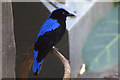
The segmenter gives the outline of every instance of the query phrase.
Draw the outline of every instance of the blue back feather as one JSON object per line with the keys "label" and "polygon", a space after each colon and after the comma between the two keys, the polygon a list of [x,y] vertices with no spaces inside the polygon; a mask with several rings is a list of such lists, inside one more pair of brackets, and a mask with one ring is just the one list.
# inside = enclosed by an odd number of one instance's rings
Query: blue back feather
{"label": "blue back feather", "polygon": [[56,21],[58,20],[54,19],[48,18],[41,27],[38,34],[36,41],[37,41],[38,37],[44,34],[45,32],[53,30],[59,27],[61,25]]}

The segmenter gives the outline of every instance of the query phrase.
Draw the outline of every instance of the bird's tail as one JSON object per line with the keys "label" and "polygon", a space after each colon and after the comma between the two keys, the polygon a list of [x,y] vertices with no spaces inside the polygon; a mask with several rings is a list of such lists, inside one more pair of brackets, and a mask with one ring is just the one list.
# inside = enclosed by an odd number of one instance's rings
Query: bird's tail
{"label": "bird's tail", "polygon": [[38,75],[40,70],[42,66],[43,59],[41,60],[42,61],[37,63],[37,61],[38,60],[34,59],[33,66],[33,71],[34,75]]}

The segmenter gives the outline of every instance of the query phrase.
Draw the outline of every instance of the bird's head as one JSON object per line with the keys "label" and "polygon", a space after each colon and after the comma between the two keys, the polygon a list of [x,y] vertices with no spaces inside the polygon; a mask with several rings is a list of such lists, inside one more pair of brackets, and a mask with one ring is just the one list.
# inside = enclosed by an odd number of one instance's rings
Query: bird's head
{"label": "bird's head", "polygon": [[76,16],[74,14],[70,13],[66,10],[62,8],[58,8],[52,12],[49,17],[50,18],[60,20],[66,20],[66,17],[69,16]]}

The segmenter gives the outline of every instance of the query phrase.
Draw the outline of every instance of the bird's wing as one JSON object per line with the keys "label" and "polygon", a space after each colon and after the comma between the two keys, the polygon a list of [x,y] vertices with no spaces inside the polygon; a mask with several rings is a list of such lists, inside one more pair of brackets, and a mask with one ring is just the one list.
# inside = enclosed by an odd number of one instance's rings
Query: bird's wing
{"label": "bird's wing", "polygon": [[[37,38],[42,35],[45,35],[43,34],[49,31],[53,30],[59,27],[60,25],[57,21],[57,20],[49,18],[45,21],[45,22],[41,27],[38,34]],[[37,40],[37,39],[36,38],[36,40]]]}
{"label": "bird's wing", "polygon": [[44,34],[48,32],[49,32],[53,30],[54,30],[60,26],[60,25],[57,21],[57,20],[49,18],[50,19],[47,19],[43,25],[41,27],[38,34],[37,38],[35,42],[34,49],[37,50],[38,50],[39,46],[40,47],[43,43],[44,45],[49,43],[49,39],[48,39],[47,35]]}

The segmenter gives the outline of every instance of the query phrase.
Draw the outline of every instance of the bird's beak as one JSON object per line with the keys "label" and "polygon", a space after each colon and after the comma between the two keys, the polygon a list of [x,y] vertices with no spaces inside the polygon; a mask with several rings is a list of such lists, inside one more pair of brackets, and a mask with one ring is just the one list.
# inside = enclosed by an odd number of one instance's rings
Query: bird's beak
{"label": "bird's beak", "polygon": [[75,17],[75,15],[71,13],[70,13],[66,16],[70,16],[73,17],[71,16]]}

